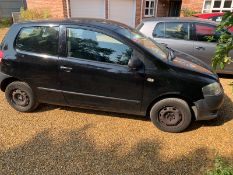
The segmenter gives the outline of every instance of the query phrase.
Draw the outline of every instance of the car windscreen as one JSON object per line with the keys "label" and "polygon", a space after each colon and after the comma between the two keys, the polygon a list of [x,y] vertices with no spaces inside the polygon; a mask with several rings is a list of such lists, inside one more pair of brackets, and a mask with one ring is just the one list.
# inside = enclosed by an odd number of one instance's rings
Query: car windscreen
{"label": "car windscreen", "polygon": [[169,51],[163,46],[157,43],[153,40],[147,37],[138,31],[130,28],[119,28],[121,29],[117,29],[117,31],[134,42],[138,43],[141,46],[147,49],[148,50],[157,57],[163,60],[167,60],[169,53]]}

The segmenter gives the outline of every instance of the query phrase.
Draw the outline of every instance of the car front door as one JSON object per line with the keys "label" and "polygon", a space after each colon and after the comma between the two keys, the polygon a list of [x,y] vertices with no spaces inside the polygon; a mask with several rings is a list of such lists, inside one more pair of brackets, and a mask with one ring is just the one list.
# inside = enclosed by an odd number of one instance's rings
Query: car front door
{"label": "car front door", "polygon": [[[194,43],[194,56],[198,58],[206,63],[211,66],[212,59],[214,56],[218,38],[219,40],[219,35],[217,31],[216,33],[216,26],[208,24],[200,23],[195,23],[194,32],[194,36],[196,39],[196,41]],[[227,64],[224,70],[222,70],[218,69],[217,72],[224,72],[228,73],[232,72],[233,74],[233,65],[232,63],[228,65]],[[211,42],[207,41],[210,40],[209,37],[212,37]],[[233,56],[233,52],[230,52],[230,55]]]}
{"label": "car front door", "polygon": [[184,52],[188,54],[193,55],[194,49],[193,47],[194,43],[191,37],[192,37],[191,32],[191,24],[187,22],[160,22],[159,24],[158,22],[153,31],[152,37],[153,35],[154,40],[171,48],[179,51]]}
{"label": "car front door", "polygon": [[73,106],[77,106],[107,110],[118,112],[133,113],[137,114],[140,110],[144,80],[144,70],[143,66],[137,70],[133,70],[128,67],[128,61],[133,57],[137,57],[136,51],[122,41],[103,33],[96,29],[85,27],[72,26],[66,28],[64,31],[64,36],[66,43],[66,54],[60,57],[60,78],[62,91],[69,105]]}

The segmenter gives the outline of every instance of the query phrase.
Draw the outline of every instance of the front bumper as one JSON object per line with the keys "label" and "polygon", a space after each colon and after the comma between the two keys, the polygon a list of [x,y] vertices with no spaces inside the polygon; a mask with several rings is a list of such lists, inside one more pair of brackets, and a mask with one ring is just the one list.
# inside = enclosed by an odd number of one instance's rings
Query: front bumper
{"label": "front bumper", "polygon": [[193,103],[196,105],[191,108],[193,109],[195,116],[196,120],[208,120],[216,118],[218,115],[218,111],[222,105],[224,100],[224,93],[223,90],[220,94],[213,96],[204,96],[204,99],[199,100]]}

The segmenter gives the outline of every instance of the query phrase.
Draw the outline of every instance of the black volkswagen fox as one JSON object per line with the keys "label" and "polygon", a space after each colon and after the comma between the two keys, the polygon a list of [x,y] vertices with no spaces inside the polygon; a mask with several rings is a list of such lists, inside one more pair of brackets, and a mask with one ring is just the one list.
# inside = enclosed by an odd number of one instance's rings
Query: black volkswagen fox
{"label": "black volkswagen fox", "polygon": [[73,19],[68,20],[27,22],[15,24],[11,27],[1,44],[0,51],[0,86],[9,104],[15,109],[22,112],[30,112],[36,109],[39,103],[44,103],[71,106],[138,115],[149,116],[154,124],[161,130],[169,132],[181,132],[188,127],[192,119],[199,120],[208,120],[217,117],[217,113],[223,102],[223,90],[218,78],[207,65],[193,57],[172,50],[158,44],[134,29],[122,24],[108,20],[92,19]]}

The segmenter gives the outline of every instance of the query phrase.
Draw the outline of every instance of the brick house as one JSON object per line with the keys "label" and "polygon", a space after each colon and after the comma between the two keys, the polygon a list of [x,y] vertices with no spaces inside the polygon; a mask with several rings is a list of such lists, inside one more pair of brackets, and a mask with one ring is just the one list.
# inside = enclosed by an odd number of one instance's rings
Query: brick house
{"label": "brick house", "polygon": [[[57,18],[72,17],[89,17],[110,19],[119,21],[127,24],[133,26],[139,24],[142,19],[146,18],[168,16],[179,16],[180,14],[181,8],[187,8],[195,10],[200,12],[223,11],[223,7],[230,7],[232,11],[233,5],[232,0],[27,0],[27,8],[32,9],[36,8],[39,9],[49,9],[53,17]],[[219,7],[219,10],[214,7]]]}

